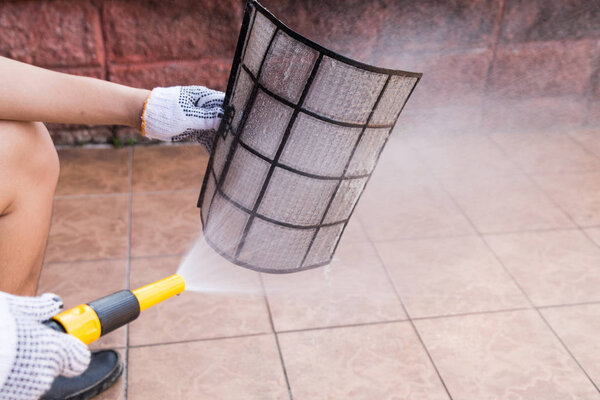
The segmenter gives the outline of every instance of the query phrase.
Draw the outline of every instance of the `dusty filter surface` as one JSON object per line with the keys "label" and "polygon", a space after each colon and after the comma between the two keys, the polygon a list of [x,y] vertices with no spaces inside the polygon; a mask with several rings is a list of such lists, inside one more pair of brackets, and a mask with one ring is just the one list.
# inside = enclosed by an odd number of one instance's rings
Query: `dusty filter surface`
{"label": "dusty filter surface", "polygon": [[346,225],[404,105],[422,74],[376,68],[348,59],[318,45],[288,28],[256,2],[250,1],[247,6],[225,99],[225,116],[217,134],[199,201],[205,239],[220,254],[236,264],[259,271],[278,273],[292,272],[324,265],[330,262]]}

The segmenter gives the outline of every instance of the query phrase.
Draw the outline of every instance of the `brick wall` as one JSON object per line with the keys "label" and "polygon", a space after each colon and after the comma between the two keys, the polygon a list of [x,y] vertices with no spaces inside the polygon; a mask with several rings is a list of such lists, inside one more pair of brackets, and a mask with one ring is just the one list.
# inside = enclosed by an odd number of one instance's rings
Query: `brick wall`
{"label": "brick wall", "polygon": [[[403,123],[416,131],[442,128],[448,130],[515,130],[600,126],[600,2],[587,0],[264,0],[264,4],[293,28],[323,44],[348,56],[379,65],[424,72],[425,76],[406,110]],[[149,88],[160,85],[200,84],[224,90],[242,16],[244,0],[176,0],[172,1],[112,0],[65,1],[34,0],[1,2],[0,7],[0,54],[59,71],[102,78],[130,85]],[[55,141],[62,143],[105,141],[111,136],[132,134],[124,128],[51,125]]]}

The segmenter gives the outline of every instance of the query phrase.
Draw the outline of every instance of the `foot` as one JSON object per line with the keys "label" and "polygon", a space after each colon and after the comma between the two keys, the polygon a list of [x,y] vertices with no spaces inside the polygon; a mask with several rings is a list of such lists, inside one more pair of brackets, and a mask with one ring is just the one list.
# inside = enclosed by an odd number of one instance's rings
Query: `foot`
{"label": "foot", "polygon": [[90,365],[82,375],[71,378],[60,376],[54,381],[49,391],[42,396],[40,400],[85,400],[90,399],[112,386],[122,374],[123,370],[123,364],[120,359],[119,353],[113,350],[101,350],[92,352]]}

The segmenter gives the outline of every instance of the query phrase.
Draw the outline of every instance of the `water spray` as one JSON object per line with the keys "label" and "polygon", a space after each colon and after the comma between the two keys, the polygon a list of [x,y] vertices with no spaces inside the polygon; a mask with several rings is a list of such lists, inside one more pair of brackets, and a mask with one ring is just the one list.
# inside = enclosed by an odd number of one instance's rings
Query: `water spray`
{"label": "water spray", "polygon": [[93,301],[86,304],[82,304],[58,314],[44,324],[53,329],[76,337],[86,344],[90,344],[104,335],[122,326],[135,320],[141,312],[175,295],[182,293],[185,289],[185,282],[182,276],[177,273],[171,276],[134,290],[122,290],[112,294]]}

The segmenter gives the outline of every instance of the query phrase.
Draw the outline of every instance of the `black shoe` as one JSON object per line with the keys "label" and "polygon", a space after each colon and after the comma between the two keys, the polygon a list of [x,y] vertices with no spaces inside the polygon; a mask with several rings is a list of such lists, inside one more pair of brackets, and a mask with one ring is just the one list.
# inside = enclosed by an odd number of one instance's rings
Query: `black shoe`
{"label": "black shoe", "polygon": [[82,375],[70,378],[60,376],[55,379],[49,391],[42,396],[40,400],[85,400],[93,398],[113,385],[121,375],[123,371],[123,364],[120,359],[119,353],[113,350],[101,350],[92,352],[90,365]]}

